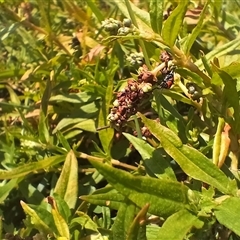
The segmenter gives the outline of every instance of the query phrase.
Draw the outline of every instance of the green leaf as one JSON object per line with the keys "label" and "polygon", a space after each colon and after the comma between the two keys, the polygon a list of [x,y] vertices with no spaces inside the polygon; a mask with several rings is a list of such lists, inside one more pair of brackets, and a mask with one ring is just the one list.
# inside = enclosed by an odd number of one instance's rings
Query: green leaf
{"label": "green leaf", "polygon": [[5,70],[4,72],[4,70],[0,72],[0,81],[1,79],[4,83],[6,80],[6,79],[15,77],[19,77],[20,78],[25,72],[25,70],[23,69],[8,69],[10,70]]}
{"label": "green leaf", "polygon": [[216,217],[219,222],[231,230],[239,236],[240,236],[240,223],[239,219],[240,205],[240,199],[236,197],[230,197],[225,200],[216,208],[214,212]]}
{"label": "green leaf", "polygon": [[240,62],[232,62],[230,65],[222,68],[220,69],[230,75],[233,78],[240,79],[240,72],[238,70],[240,67]]}
{"label": "green leaf", "polygon": [[0,37],[1,41],[5,40],[11,33],[15,32],[15,30],[17,30],[21,25],[21,23],[17,22],[15,23],[14,23],[8,26],[3,28],[4,29],[1,29],[0,33]]}
{"label": "green leaf", "polygon": [[179,240],[185,239],[186,235],[191,229],[193,227],[201,228],[204,224],[205,223],[201,221],[197,218],[198,217],[187,210],[180,210],[180,211],[174,214],[168,218],[158,232],[157,237],[158,235],[157,239],[162,240],[170,239]]}
{"label": "green leaf", "polygon": [[150,226],[150,224],[146,226],[146,231],[147,239],[150,240],[159,240],[158,235],[159,230],[159,226],[155,224],[151,224]]}
{"label": "green leaf", "polygon": [[211,5],[212,5],[214,9],[215,16],[216,20],[219,16],[220,17],[222,16],[220,15],[222,10],[223,10],[223,1],[221,0],[217,0],[219,1],[211,1]]}
{"label": "green leaf", "polygon": [[49,142],[49,138],[50,138],[49,132],[47,124],[47,118],[44,113],[42,109],[40,111],[40,115],[38,128],[39,136],[39,140],[44,143],[48,143]]}
{"label": "green leaf", "polygon": [[125,240],[127,236],[128,230],[135,216],[136,207],[133,203],[129,202],[121,204],[121,205],[118,211],[116,218],[112,227],[112,238],[109,238],[113,240],[115,239],[124,240]]}
{"label": "green leaf", "polygon": [[75,155],[73,151],[71,150],[68,154],[65,161],[61,174],[58,180],[55,188],[54,193],[56,193],[65,200],[69,207],[70,208],[74,208],[77,200],[78,194],[78,163]]}
{"label": "green leaf", "polygon": [[12,179],[5,184],[6,185],[0,186],[0,203],[3,203],[6,198],[7,198],[9,194],[14,188],[18,186],[18,184],[24,179],[22,178],[14,178],[16,179]]}
{"label": "green leaf", "polygon": [[151,0],[149,4],[149,10],[151,25],[152,28],[155,33],[161,34],[162,28],[163,16],[164,0]]}
{"label": "green leaf", "polygon": [[21,101],[20,101],[19,97],[11,87],[7,86],[6,87],[10,95],[11,102],[17,105],[21,105]]}
{"label": "green leaf", "polygon": [[54,221],[54,223],[59,233],[60,238],[61,237],[65,237],[66,239],[70,239],[70,235],[67,223],[66,222],[64,219],[59,213],[56,209],[52,209],[51,211]]}
{"label": "green leaf", "polygon": [[183,48],[186,55],[189,55],[189,53],[193,44],[201,31],[201,30],[203,26],[204,19],[206,18],[206,14],[207,8],[209,4],[210,0],[209,0],[207,1],[206,1],[205,5],[201,12],[198,22],[196,26],[191,33],[192,34],[188,34],[187,38],[184,44]]}
{"label": "green leaf", "polygon": [[31,222],[34,226],[37,229],[41,232],[45,233],[46,234],[51,234],[56,233],[56,230],[54,226],[53,227],[54,222],[51,214],[46,209],[41,206],[36,207],[36,206],[31,205],[27,205],[25,202],[21,201],[20,202],[20,203],[25,213],[30,216],[31,220]]}
{"label": "green leaf", "polygon": [[51,31],[51,21],[49,13],[50,11],[50,1],[48,0],[44,3],[46,4],[42,4],[40,0],[37,0],[37,4],[39,7],[40,14],[41,16],[40,20],[41,24],[42,27],[43,25],[45,30],[46,28],[46,30],[50,35]]}
{"label": "green leaf", "polygon": [[59,130],[57,133],[57,136],[63,147],[69,152],[71,150],[71,146],[69,144],[67,140]]}
{"label": "green leaf", "polygon": [[98,7],[95,1],[89,0],[87,1],[86,2],[86,3],[95,15],[99,22],[103,21],[104,19],[104,17],[101,11]]}
{"label": "green leaf", "polygon": [[104,206],[106,206],[112,209],[118,210],[119,209],[121,204],[125,202],[125,196],[124,196],[111,187],[112,188],[108,188],[109,190],[108,192],[102,193],[98,193],[98,191],[97,191],[90,195],[82,196],[79,198],[81,199],[95,205]]}
{"label": "green leaf", "polygon": [[[240,46],[240,43],[239,38],[238,38],[224,44],[219,46],[220,47],[213,48],[215,49],[209,52],[209,53],[205,55],[205,59],[208,63],[209,62],[214,58],[219,58],[221,56],[227,55],[227,54],[236,49]],[[195,64],[200,68],[204,67],[203,66],[202,59],[200,59],[195,62]]]}
{"label": "green leaf", "polygon": [[163,94],[172,98],[176,100],[180,101],[189,105],[193,105],[194,107],[194,101],[193,101],[190,99],[186,97],[182,94],[172,90],[160,89],[162,90],[158,90],[159,94]]}
{"label": "green leaf", "polygon": [[54,193],[53,192],[53,197],[57,206],[57,208],[60,214],[65,220],[67,222],[68,222],[70,215],[71,217],[71,213],[70,209],[68,205],[65,200],[61,198],[58,194]]}
{"label": "green leaf", "polygon": [[148,215],[147,217],[148,212],[149,204],[147,204],[141,209],[140,210],[136,215],[136,216],[132,222],[129,228],[127,236],[127,240],[133,240],[137,239],[142,240],[147,240],[146,235],[146,225],[144,224],[142,224],[142,220],[145,219],[147,219]]}
{"label": "green leaf", "polygon": [[[106,94],[104,98],[103,99],[101,108],[99,114],[98,123],[98,127],[103,127],[109,125],[107,118],[108,113],[111,103],[113,96],[113,79],[115,71],[113,71],[107,76],[106,77],[108,81],[107,89],[106,90]],[[101,144],[105,153],[108,155],[110,155],[110,148],[112,141],[113,136],[114,134],[114,130],[111,128],[107,128],[99,131],[98,134],[101,141]]]}
{"label": "green leaf", "polygon": [[85,118],[64,118],[59,122],[53,131],[53,135],[54,134],[58,131],[62,130],[63,128],[67,128],[68,132],[70,130],[77,129],[75,128],[80,129],[91,132],[96,132],[95,124],[94,120]]}
{"label": "green leaf", "polygon": [[131,135],[132,134],[123,133],[126,138],[132,143],[134,147],[141,155],[144,161],[144,163],[147,169],[148,169],[155,175],[159,178],[162,178],[176,180],[175,174],[170,165],[158,150],[155,149],[143,140],[142,140]]}
{"label": "green leaf", "polygon": [[54,102],[61,102],[78,103],[86,104],[95,100],[99,99],[99,97],[94,97],[85,92],[80,92],[82,93],[72,94],[65,94],[53,96],[49,99],[49,101]]}
{"label": "green leaf", "polygon": [[77,225],[81,225],[83,228],[88,229],[89,229],[95,232],[99,232],[98,229],[98,227],[96,223],[86,214],[82,212],[78,211],[76,212],[79,217],[75,218],[71,221],[70,228],[71,228]]}
{"label": "green leaf", "polygon": [[188,0],[181,0],[178,5],[173,11],[168,18],[164,24],[162,31],[162,36],[165,42],[171,47],[173,46],[179,33],[180,29],[182,26],[183,20],[185,16],[189,2]]}
{"label": "green leaf", "polygon": [[[139,8],[131,2],[128,3],[130,4],[132,11],[133,9],[134,15],[135,15],[137,19],[137,23],[139,28],[142,29],[146,30],[148,32],[152,32],[152,29],[149,27],[151,26],[150,21],[149,13],[144,10],[143,10]],[[128,18],[130,18],[129,13],[124,0],[113,0],[113,1],[116,5],[119,10]]]}
{"label": "green leaf", "polygon": [[145,177],[134,176],[127,172],[120,170],[114,168],[95,160],[90,160],[90,161],[112,186],[134,203],[141,208],[148,203],[150,204],[149,211],[150,213],[155,214],[159,216],[166,217],[186,207],[188,203],[187,198],[187,192],[188,188],[180,183],[164,179],[157,179],[153,178]]}
{"label": "green leaf", "polygon": [[237,84],[236,80],[232,78],[229,74],[224,71],[220,69],[218,69],[214,64],[214,69],[216,70],[218,74],[221,78],[224,84],[224,88],[223,93],[224,91],[224,96],[223,101],[228,103],[230,107],[233,107],[234,111],[233,116],[235,121],[234,122],[234,129],[232,129],[236,132],[239,132],[240,122],[240,117],[239,110],[240,108],[239,103],[239,99],[236,84],[237,86]]}
{"label": "green leaf", "polygon": [[187,141],[186,136],[185,134],[186,130],[185,122],[182,116],[177,110],[167,99],[164,95],[160,94],[156,94],[156,90],[154,93],[154,95],[156,100],[157,110],[159,117],[162,121],[165,121],[166,125],[170,127],[175,133],[177,133],[182,140],[182,141],[186,142]]}
{"label": "green leaf", "polygon": [[26,175],[37,171],[43,169],[47,169],[45,168],[51,167],[64,161],[65,157],[64,155],[59,155],[51,157],[50,157],[40,161],[24,164],[11,170],[0,170],[0,179],[9,179],[21,177],[27,176]]}
{"label": "green leaf", "polygon": [[174,71],[180,74],[181,76],[182,77],[187,79],[191,81],[192,82],[196,83],[198,86],[203,88],[205,87],[203,83],[203,81],[201,77],[195,73],[186,69],[185,69],[178,68]]}
{"label": "green leaf", "polygon": [[191,147],[182,144],[180,140],[172,131],[158,123],[154,121],[147,119],[145,116],[141,115],[142,120],[146,126],[155,137],[160,141],[162,146],[167,153],[179,164],[183,171],[191,177],[209,184],[217,188],[224,193],[236,195],[237,187],[232,187],[232,182],[225,176],[223,172],[214,165],[210,160],[197,150]]}

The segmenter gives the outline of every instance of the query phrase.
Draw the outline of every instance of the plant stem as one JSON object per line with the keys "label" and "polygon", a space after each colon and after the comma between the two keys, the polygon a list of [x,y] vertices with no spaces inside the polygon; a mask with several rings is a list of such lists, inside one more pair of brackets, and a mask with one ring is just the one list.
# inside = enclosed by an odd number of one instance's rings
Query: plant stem
{"label": "plant stem", "polygon": [[[138,170],[138,167],[133,166],[125,163],[123,163],[117,160],[113,159],[111,159],[111,164],[117,166],[125,168],[129,170],[136,171]],[[104,158],[101,158],[88,155],[88,154],[76,152],[76,156],[84,159],[90,160],[94,160],[103,162],[107,159]]]}

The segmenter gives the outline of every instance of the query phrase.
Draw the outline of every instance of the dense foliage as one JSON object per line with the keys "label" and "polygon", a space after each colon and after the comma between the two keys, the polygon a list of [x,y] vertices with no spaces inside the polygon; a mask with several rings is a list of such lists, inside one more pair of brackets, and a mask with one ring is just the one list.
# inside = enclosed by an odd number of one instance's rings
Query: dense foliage
{"label": "dense foliage", "polygon": [[239,149],[240,139],[240,111],[239,102],[240,80],[240,4],[239,0],[224,1],[220,0],[137,0],[85,0],[31,0],[27,1],[13,0],[0,0],[0,129],[0,239],[90,239],[137,240],[228,239],[235,240],[240,239]]}

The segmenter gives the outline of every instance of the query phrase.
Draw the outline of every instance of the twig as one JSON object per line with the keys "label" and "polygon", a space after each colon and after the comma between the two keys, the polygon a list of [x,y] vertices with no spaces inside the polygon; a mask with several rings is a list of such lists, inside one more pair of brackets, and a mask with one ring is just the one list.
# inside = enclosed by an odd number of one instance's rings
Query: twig
{"label": "twig", "polygon": [[[129,170],[137,171],[138,169],[139,168],[125,163],[123,163],[117,160],[113,159],[111,159],[111,163],[112,165],[121,167],[125,168]],[[92,160],[103,162],[107,160],[106,159],[92,156],[88,155],[88,154],[76,152],[76,156],[83,159]]]}

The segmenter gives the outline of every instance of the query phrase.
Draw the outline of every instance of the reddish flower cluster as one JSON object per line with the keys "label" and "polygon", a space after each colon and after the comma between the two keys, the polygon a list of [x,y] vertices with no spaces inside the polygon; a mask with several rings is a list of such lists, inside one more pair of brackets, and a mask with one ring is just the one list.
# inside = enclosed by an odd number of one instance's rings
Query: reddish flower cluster
{"label": "reddish flower cluster", "polygon": [[127,86],[121,91],[117,93],[116,99],[113,103],[113,107],[108,115],[108,119],[110,123],[113,127],[118,128],[124,125],[131,116],[137,113],[139,105],[144,98],[148,98],[153,89],[153,86],[156,86],[158,83],[156,76],[155,70],[158,69],[161,71],[164,78],[162,82],[160,83],[159,88],[165,88],[169,89],[172,85],[174,81],[174,71],[169,69],[168,63],[172,58],[168,52],[164,51],[161,55],[160,58],[163,63],[163,67],[161,68],[158,67],[154,70],[152,72],[148,70],[146,66],[141,67],[139,71],[138,80],[130,79],[127,82]]}
{"label": "reddish flower cluster", "polygon": [[110,114],[108,115],[108,119],[113,126],[118,127],[119,127],[125,124],[129,118],[137,112],[139,103],[143,100],[142,99],[147,97],[148,93],[152,91],[152,86],[151,82],[153,81],[154,77],[150,72],[144,72],[139,75],[139,81],[137,81],[133,79],[129,79],[127,83],[127,86],[121,91],[117,93],[117,97],[115,101],[113,103],[113,107],[111,110]]}

